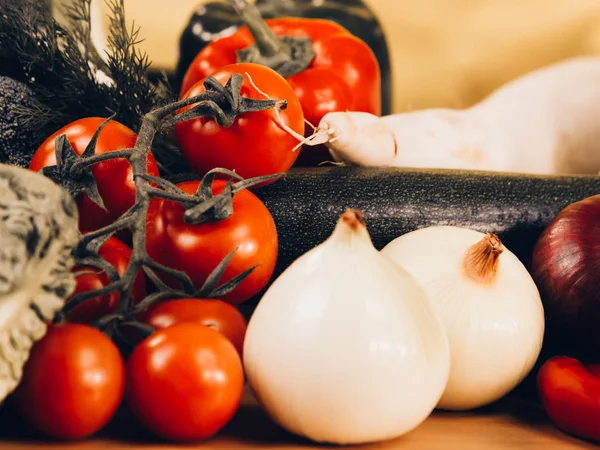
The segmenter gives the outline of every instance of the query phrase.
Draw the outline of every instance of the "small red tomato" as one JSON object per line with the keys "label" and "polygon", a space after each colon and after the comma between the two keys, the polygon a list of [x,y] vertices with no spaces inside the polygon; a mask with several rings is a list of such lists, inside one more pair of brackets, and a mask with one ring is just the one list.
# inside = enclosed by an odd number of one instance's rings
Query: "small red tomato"
{"label": "small red tomato", "polygon": [[158,331],[140,343],[133,351],[127,363],[127,380],[126,399],[133,412],[147,429],[165,439],[175,441],[194,441],[210,437],[220,430],[233,416],[240,405],[244,386],[244,378],[242,364],[236,350],[229,340],[220,333],[203,325],[188,322],[175,325]]}
{"label": "small red tomato", "polygon": [[[221,283],[224,283],[252,267],[256,266],[253,272],[232,292],[220,298],[232,304],[238,304],[248,300],[266,286],[272,275],[276,264],[278,249],[277,231],[272,216],[264,204],[250,191],[242,190],[233,197],[233,214],[225,220],[198,224],[187,224],[184,220],[184,207],[176,202],[159,199],[152,200],[148,214],[146,243],[149,256],[164,265],[187,273],[196,288],[200,288],[208,276],[228,253],[237,248],[224,273]],[[180,183],[177,187],[190,194],[196,193],[199,185],[198,181]],[[214,180],[213,191],[215,195],[221,192],[227,183],[222,180]]]}
{"label": "small red tomato", "polygon": [[[85,196],[76,199],[79,211],[80,228],[81,232],[96,230],[112,223],[130,208],[135,202],[135,188],[131,166],[125,159],[116,159],[96,164],[92,168],[92,173],[95,179],[99,192],[107,211],[102,209]],[[104,118],[92,117],[77,120],[67,125],[46,139],[35,153],[30,164],[30,170],[37,172],[48,166],[56,165],[55,140],[57,136],[65,134],[72,147],[78,155],[82,154],[99,126],[104,122]],[[103,129],[98,138],[95,149],[95,154],[99,154],[134,147],[137,137],[136,133],[119,122],[111,121]],[[159,175],[157,163],[149,152],[147,160],[148,174],[155,176]]]}
{"label": "small red tomato", "polygon": [[32,347],[30,356],[25,366],[22,380],[15,393],[16,406],[21,414],[36,430],[49,437],[68,440],[84,438],[93,434],[105,426],[115,413],[122,399],[125,385],[124,366],[119,350],[108,337],[96,329],[86,325],[76,324],[64,324],[49,327],[46,335]]}
{"label": "small red tomato", "polygon": [[549,417],[556,426],[567,433],[583,438],[600,440],[600,364],[586,366],[576,359],[564,356],[559,356],[546,361],[538,373],[537,378],[537,386],[540,399]]}
{"label": "small red tomato", "polygon": [[233,306],[220,300],[212,299],[175,299],[157,303],[144,313],[144,322],[156,329],[162,329],[183,322],[195,322],[214,329],[220,332],[232,342],[241,357],[243,353],[243,346],[247,323],[243,315]]}
{"label": "small red tomato", "polygon": [[[108,294],[88,299],[70,311],[67,317],[68,322],[89,323],[105,315],[115,312],[118,306],[120,297],[118,292],[114,291]],[[114,267],[121,277],[126,271],[132,252],[128,246],[116,238],[110,237],[101,247],[98,254]],[[76,266],[72,272],[97,272],[95,273],[83,273],[76,277],[77,285],[73,295],[102,288],[108,285],[110,281],[106,273],[94,267],[84,266]],[[146,295],[146,282],[143,272],[140,272],[134,282],[132,294],[135,303],[141,301]]]}
{"label": "small red tomato", "polygon": [[[182,154],[194,171],[203,174],[217,167],[224,168],[235,171],[243,178],[248,178],[285,172],[293,165],[298,156],[299,150],[293,150],[299,141],[281,126],[273,108],[263,111],[246,113],[239,116],[231,127],[220,127],[212,117],[205,117],[182,122],[175,126],[175,134],[180,145]],[[299,135],[304,136],[304,116],[298,98],[286,80],[273,70],[265,66],[249,63],[227,65],[211,75],[224,85],[232,74],[240,74],[245,77],[240,91],[242,96],[261,100],[269,100],[252,85],[248,74],[255,85],[272,99],[287,100],[287,107],[279,112],[282,121]],[[200,80],[183,95],[182,100],[204,93],[204,80]],[[191,109],[194,104],[181,110]]]}

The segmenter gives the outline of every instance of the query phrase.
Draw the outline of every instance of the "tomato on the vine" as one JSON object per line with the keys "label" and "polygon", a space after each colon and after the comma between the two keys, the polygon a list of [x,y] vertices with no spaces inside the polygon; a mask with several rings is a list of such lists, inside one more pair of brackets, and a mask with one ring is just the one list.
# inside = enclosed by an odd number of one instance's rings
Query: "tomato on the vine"
{"label": "tomato on the vine", "polygon": [[[253,271],[235,290],[219,298],[233,304],[238,304],[248,300],[266,286],[272,275],[276,264],[278,249],[277,231],[273,218],[264,203],[250,191],[242,190],[233,196],[233,214],[225,220],[195,224],[187,224],[184,220],[184,206],[171,200],[155,199],[151,202],[147,218],[146,243],[148,255],[161,264],[187,273],[197,290],[201,287],[210,273],[214,270],[224,257],[237,248],[225,270],[221,284],[255,266]],[[188,194],[193,194],[198,190],[199,181],[179,183],[177,186]],[[212,186],[214,195],[222,192],[226,184],[224,180],[215,180]]]}
{"label": "tomato on the vine", "polygon": [[154,305],[144,312],[144,322],[156,329],[162,329],[183,322],[194,322],[214,329],[220,332],[231,341],[241,358],[243,353],[243,346],[247,325],[245,318],[235,307],[223,301],[214,299],[201,299],[187,298],[162,301]]}
{"label": "tomato on the vine", "polygon": [[[95,164],[92,168],[92,173],[96,181],[99,193],[107,210],[105,211],[85,196],[76,199],[79,211],[79,222],[81,231],[90,231],[98,229],[113,222],[135,204],[135,188],[131,166],[127,160],[121,158]],[[35,153],[30,164],[30,170],[38,172],[45,167],[56,165],[55,142],[56,137],[65,134],[74,151],[79,155],[83,153],[95,132],[105,120],[104,118],[92,117],[77,120],[67,125],[53,134],[44,141]],[[136,133],[121,123],[111,120],[102,130],[96,143],[95,151],[96,155],[117,150],[132,148],[135,144],[137,137]],[[148,173],[155,176],[159,175],[158,167],[153,156],[149,152],[147,160]]]}
{"label": "tomato on the vine", "polygon": [[[265,111],[245,113],[237,117],[231,127],[220,127],[212,117],[203,117],[179,123],[175,127],[175,134],[180,145],[182,154],[194,171],[203,174],[218,167],[236,171],[242,178],[247,178],[285,172],[293,165],[298,156],[299,150],[293,150],[299,141],[282,127],[274,110],[270,109]],[[211,75],[224,85],[233,73],[244,75],[244,79],[241,89],[241,95],[252,99],[269,100],[265,95],[275,100],[287,100],[287,107],[279,112],[280,119],[299,135],[303,136],[305,128],[303,111],[297,96],[288,82],[275,71],[265,66],[251,63],[226,65]],[[199,80],[181,98],[185,99],[204,93],[204,80]],[[258,90],[252,85],[251,80],[262,92]],[[190,105],[181,111],[194,107]]]}
{"label": "tomato on the vine", "polygon": [[[118,306],[120,296],[117,290],[107,294],[88,299],[71,310],[67,316],[69,322],[89,323],[105,315],[115,312]],[[100,248],[98,254],[115,268],[121,277],[126,271],[132,252],[128,246],[114,237],[110,237]],[[77,284],[74,295],[84,292],[100,289],[110,284],[110,280],[104,271],[94,267],[86,266],[78,266],[73,269],[74,273],[83,272],[76,277]],[[134,282],[132,293],[134,303],[141,301],[146,295],[146,282],[143,272],[140,271]]]}
{"label": "tomato on the vine", "polygon": [[61,439],[80,439],[93,434],[105,426],[115,413],[123,397],[125,382],[125,369],[119,350],[107,336],[98,330],[89,326],[80,324],[64,324],[50,326],[45,336],[33,346],[28,360],[24,368],[22,379],[14,394],[16,406],[22,416],[37,430],[46,436]]}
{"label": "tomato on the vine", "polygon": [[127,363],[127,377],[126,400],[132,411],[144,426],[162,438],[175,441],[190,441],[208,438],[221,429],[233,416],[240,405],[244,386],[244,377],[242,363],[236,350],[229,340],[220,333],[201,324],[186,322],[157,331],[140,343],[132,352]]}

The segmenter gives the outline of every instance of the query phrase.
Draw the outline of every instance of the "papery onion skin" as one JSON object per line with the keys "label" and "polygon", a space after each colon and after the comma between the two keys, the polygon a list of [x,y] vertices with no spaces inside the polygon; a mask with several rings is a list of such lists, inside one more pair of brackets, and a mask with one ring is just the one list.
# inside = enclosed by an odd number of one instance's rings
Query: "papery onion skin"
{"label": "papery onion skin", "polygon": [[426,290],[435,309],[444,324],[450,342],[451,360],[450,378],[438,405],[438,409],[467,410],[483,406],[499,399],[516,387],[531,371],[540,353],[545,329],[542,304],[536,287],[527,270],[514,254],[503,246],[501,252],[490,251],[490,256],[498,260],[488,267],[496,272],[494,276],[473,278],[469,274],[478,271],[465,271],[464,267],[472,247],[488,241],[490,245],[497,245],[497,236],[465,228],[450,226],[432,226],[407,233],[389,243],[382,252],[409,272]]}
{"label": "papery onion skin", "polygon": [[530,269],[544,303],[549,331],[553,341],[556,337],[569,343],[564,345],[576,344],[573,348],[581,355],[597,353],[600,349],[600,195],[596,195],[574,203],[565,208],[553,219],[542,233],[533,250]]}
{"label": "papery onion skin", "polygon": [[331,237],[296,260],[268,289],[249,321],[244,348],[244,362],[248,381],[257,398],[272,419],[289,431],[315,441],[337,444],[357,444],[392,439],[412,430],[428,417],[442,394],[448,378],[450,359],[448,342],[439,318],[434,314],[423,290],[406,272],[380,254],[373,246],[360,216],[354,221],[340,219]]}

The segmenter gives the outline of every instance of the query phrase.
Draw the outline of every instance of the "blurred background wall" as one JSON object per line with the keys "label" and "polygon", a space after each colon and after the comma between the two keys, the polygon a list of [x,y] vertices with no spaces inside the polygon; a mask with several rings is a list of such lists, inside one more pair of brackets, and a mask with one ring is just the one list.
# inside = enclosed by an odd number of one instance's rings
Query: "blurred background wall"
{"label": "blurred background wall", "polygon": [[[600,53],[600,0],[366,0],[379,17],[387,34],[394,72],[394,91],[393,106],[395,112],[432,107],[466,107],[476,102],[504,83],[524,73],[572,56]],[[140,46],[149,54],[155,68],[173,70],[177,62],[179,37],[194,9],[200,2],[196,0],[126,0],[128,21],[134,20],[141,29],[141,36],[146,39]]]}

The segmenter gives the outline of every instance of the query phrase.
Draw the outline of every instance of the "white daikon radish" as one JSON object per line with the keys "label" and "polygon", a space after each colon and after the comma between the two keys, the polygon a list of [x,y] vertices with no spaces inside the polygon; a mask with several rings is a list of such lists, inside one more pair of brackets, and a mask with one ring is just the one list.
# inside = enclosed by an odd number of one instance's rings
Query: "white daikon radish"
{"label": "white daikon radish", "polygon": [[329,113],[322,119],[316,132],[307,144],[325,142],[336,161],[352,165],[497,171],[536,174],[590,174],[600,172],[600,57],[581,57],[571,59],[533,72],[508,83],[478,104],[466,110],[429,109],[380,117],[358,112],[341,112]]}

